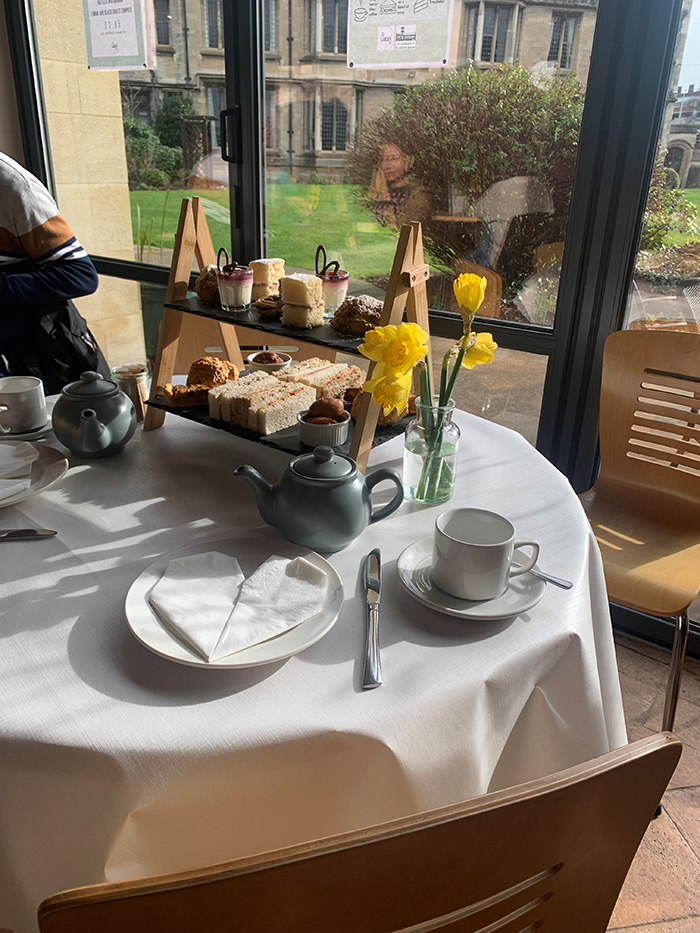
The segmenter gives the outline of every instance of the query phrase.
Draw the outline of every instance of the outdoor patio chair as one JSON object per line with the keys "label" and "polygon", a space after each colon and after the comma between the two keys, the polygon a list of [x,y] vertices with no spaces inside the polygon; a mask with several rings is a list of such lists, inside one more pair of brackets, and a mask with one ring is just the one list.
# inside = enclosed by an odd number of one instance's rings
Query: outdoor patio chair
{"label": "outdoor patio chair", "polygon": [[453,805],[362,830],[200,870],[77,889],[48,898],[39,909],[40,933],[152,933],[157,930],[179,933],[205,930],[209,933],[358,933],[427,933],[444,927],[462,933],[533,933],[604,933],[632,859],[680,757],[681,745],[672,735],[656,735],[555,775]]}
{"label": "outdoor patio chair", "polygon": [[675,630],[663,717],[663,730],[673,729],[689,628],[688,608],[700,589],[700,335],[683,332],[638,330],[615,332],[605,343],[600,404],[600,474],[594,486],[580,497],[602,552],[609,598],[613,602],[651,615],[674,620]]}

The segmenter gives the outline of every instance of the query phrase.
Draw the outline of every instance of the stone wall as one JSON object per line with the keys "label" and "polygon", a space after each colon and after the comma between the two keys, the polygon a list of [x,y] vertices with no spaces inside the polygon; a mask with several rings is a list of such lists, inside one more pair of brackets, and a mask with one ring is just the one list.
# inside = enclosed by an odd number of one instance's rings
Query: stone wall
{"label": "stone wall", "polygon": [[[33,0],[52,156],[60,211],[88,253],[130,260],[134,258],[118,72],[87,70],[81,0],[65,0],[58,7],[54,0]],[[96,294],[76,301],[111,366],[145,358],[139,287],[137,282],[101,277]]]}

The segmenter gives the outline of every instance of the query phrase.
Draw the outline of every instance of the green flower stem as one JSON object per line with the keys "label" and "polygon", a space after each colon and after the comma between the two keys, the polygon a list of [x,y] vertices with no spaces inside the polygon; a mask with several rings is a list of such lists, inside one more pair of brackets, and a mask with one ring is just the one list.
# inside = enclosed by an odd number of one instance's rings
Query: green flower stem
{"label": "green flower stem", "polygon": [[460,343],[460,349],[457,355],[456,361],[446,387],[446,391],[444,397],[441,393],[440,402],[440,406],[445,406],[452,396],[457,377],[459,373],[466,350],[466,347],[469,340],[469,334],[465,334]]}

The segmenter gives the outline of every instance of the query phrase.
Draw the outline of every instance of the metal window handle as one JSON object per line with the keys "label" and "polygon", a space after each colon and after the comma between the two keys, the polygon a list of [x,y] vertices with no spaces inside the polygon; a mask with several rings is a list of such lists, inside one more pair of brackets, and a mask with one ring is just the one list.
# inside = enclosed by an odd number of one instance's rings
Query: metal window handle
{"label": "metal window handle", "polygon": [[[240,161],[241,148],[240,141],[240,109],[237,105],[232,108],[220,111],[220,123],[221,157],[224,161],[238,165]],[[233,130],[229,137],[228,127],[230,126],[229,118],[231,118]]]}

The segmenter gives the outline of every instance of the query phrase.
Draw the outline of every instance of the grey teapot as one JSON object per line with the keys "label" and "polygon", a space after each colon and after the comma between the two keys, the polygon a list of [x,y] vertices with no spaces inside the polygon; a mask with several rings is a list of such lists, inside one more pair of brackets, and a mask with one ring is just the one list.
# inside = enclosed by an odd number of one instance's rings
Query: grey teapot
{"label": "grey teapot", "polygon": [[[302,455],[291,462],[277,484],[273,487],[251,466],[238,466],[233,474],[246,481],[253,489],[261,517],[269,524],[276,527],[291,541],[316,551],[335,552],[347,546],[371,523],[381,520],[394,512],[403,500],[403,486],[399,474],[393,468],[381,468],[365,478],[351,458],[335,453],[331,447],[319,446],[310,454]],[[376,511],[372,510],[371,491],[382,480],[393,481],[397,491],[390,503]]]}
{"label": "grey teapot", "polygon": [[80,380],[66,385],[55,405],[52,417],[52,425],[57,438],[73,453],[84,458],[98,458],[112,455],[120,452],[133,435],[136,427],[136,415],[133,403],[113,382],[102,379],[99,373],[88,371],[81,374]]}

